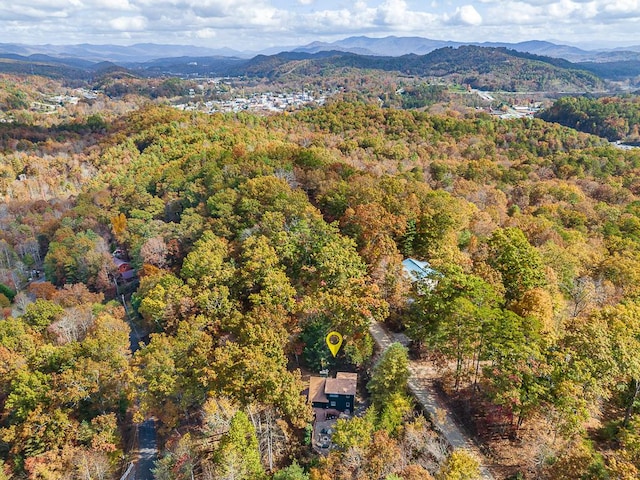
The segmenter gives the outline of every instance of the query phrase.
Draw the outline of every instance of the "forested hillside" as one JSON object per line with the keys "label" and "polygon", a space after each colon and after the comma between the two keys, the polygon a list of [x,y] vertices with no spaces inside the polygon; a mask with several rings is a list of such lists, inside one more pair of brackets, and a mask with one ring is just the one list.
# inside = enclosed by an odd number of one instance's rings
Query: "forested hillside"
{"label": "forested hillside", "polygon": [[541,113],[540,117],[547,121],[556,122],[584,132],[594,134],[606,138],[611,141],[626,140],[636,142],[640,140],[639,126],[640,122],[640,103],[637,96],[627,96],[625,97],[606,97],[598,99],[593,99],[582,97],[564,97],[555,102],[553,106]]}
{"label": "forested hillside", "polygon": [[441,48],[426,55],[405,55],[398,57],[380,57],[333,51],[311,54],[299,52],[286,52],[269,56],[260,55],[250,60],[233,65],[225,73],[238,76],[261,77],[282,81],[292,76],[302,77],[310,79],[334,75],[344,69],[353,69],[363,71],[393,71],[428,78],[438,78],[448,82],[469,84],[473,87],[486,90],[523,91],[593,91],[603,89],[604,83],[599,77],[564,60],[522,53],[502,48],[491,48],[472,46],[461,46],[457,48]]}
{"label": "forested hillside", "polygon": [[312,83],[318,79],[339,78],[344,70],[354,71],[362,75],[373,71],[383,75],[388,72],[425,78],[434,78],[451,83],[469,84],[474,88],[515,92],[585,92],[602,91],[606,84],[598,74],[565,60],[519,52],[507,49],[464,45],[457,48],[440,48],[425,55],[382,56],[362,55],[339,51],[325,51],[316,53],[294,52],[283,52],[273,55],[258,55],[250,59],[217,56],[164,58],[142,63],[121,63],[117,66],[108,62],[95,63],[76,59],[59,59],[45,55],[25,57],[12,54],[0,55],[0,72],[14,74],[32,73],[58,79],[64,79],[91,84],[107,70],[114,68],[131,76],[150,77],[247,77],[253,79],[267,79],[271,82],[292,82],[296,80]]}
{"label": "forested hillside", "polygon": [[[638,397],[640,390],[640,151],[619,151],[600,138],[538,119],[499,120],[482,113],[431,113],[385,109],[356,102],[332,102],[323,107],[264,117],[244,113],[209,116],[150,105],[112,120],[88,116],[53,126],[5,125],[0,163],[5,199],[0,211],[0,280],[7,286],[0,295],[5,319],[0,322],[0,457],[7,478],[119,478],[130,438],[125,426],[151,416],[158,420],[162,454],[156,468],[156,478],[249,479],[458,479],[474,463],[461,452],[443,452],[426,420],[414,411],[405,390],[406,350],[393,347],[372,367],[373,343],[367,328],[372,318],[404,330],[414,341],[416,352],[435,360],[443,392],[463,405],[463,414],[500,467],[495,474],[515,478],[637,478],[640,467]],[[359,371],[366,414],[336,423],[333,451],[320,457],[309,447],[308,426],[312,418],[301,375],[321,369]],[[401,262],[406,256],[428,261],[435,271],[436,287],[417,289],[403,276]],[[328,352],[323,338],[331,330],[340,330],[346,340],[336,359]],[[117,273],[124,257],[137,272],[137,281],[123,283]],[[28,178],[53,185],[38,196],[21,187]],[[130,341],[131,326],[151,334],[141,345]],[[28,284],[40,265],[46,276]],[[516,454],[504,456],[505,442]]]}

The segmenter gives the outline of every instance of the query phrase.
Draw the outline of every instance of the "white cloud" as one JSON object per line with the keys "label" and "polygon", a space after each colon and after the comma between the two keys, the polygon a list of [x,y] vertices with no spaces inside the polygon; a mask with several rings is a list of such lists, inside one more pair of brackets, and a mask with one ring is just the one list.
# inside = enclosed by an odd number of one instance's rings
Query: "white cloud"
{"label": "white cloud", "polygon": [[449,16],[447,19],[448,23],[453,24],[461,25],[478,26],[482,24],[483,19],[479,12],[471,5],[465,5],[457,8],[453,15]]}
{"label": "white cloud", "polygon": [[[315,32],[319,32],[325,30],[331,33],[336,33],[345,29],[355,29],[364,28],[372,26],[371,17],[361,14],[356,16],[350,11],[346,9],[340,10],[326,10],[315,12],[304,17],[305,19],[303,23],[307,25],[310,31]],[[288,27],[297,29],[298,25],[291,25]]]}
{"label": "white cloud", "polygon": [[551,17],[555,19],[565,19],[574,20],[577,18],[591,18],[597,15],[597,6],[596,2],[590,2],[582,3],[570,0],[559,0],[561,1],[549,5],[548,12]]}
{"label": "white cloud", "polygon": [[385,0],[385,2],[380,5],[377,10],[379,19],[382,24],[393,25],[400,25],[404,23],[407,15],[407,3],[403,0]]}
{"label": "white cloud", "polygon": [[628,17],[636,18],[640,17],[640,0],[618,0],[606,4],[603,10],[608,17],[619,18],[630,18]]}
{"label": "white cloud", "polygon": [[[72,0],[68,1],[62,0],[32,0],[34,1],[25,2],[30,7],[35,9],[54,10],[59,10],[66,9],[72,7],[80,7],[84,4],[79,0]],[[15,4],[20,2],[13,2],[15,6]]]}
{"label": "white cloud", "polygon": [[612,2],[607,2],[605,7],[605,11],[627,13],[635,13],[637,14],[640,9],[640,1],[636,0],[616,0]]}
{"label": "white cloud", "polygon": [[6,21],[15,20],[24,21],[26,22],[46,19],[51,18],[63,18],[68,16],[70,14],[64,9],[58,9],[54,7],[48,9],[42,6],[18,5],[12,4],[5,7],[0,7],[1,18]]}
{"label": "white cloud", "polygon": [[128,0],[93,0],[92,8],[97,9],[115,10],[124,11],[130,11],[136,8],[130,4]]}
{"label": "white cloud", "polygon": [[196,31],[195,34],[196,37],[202,39],[210,39],[216,37],[217,35],[216,31],[210,28],[205,28]]}
{"label": "white cloud", "polygon": [[499,6],[491,7],[485,17],[487,19],[486,23],[493,25],[525,25],[539,23],[543,17],[541,7],[537,6],[533,6],[525,2],[515,1],[509,1]]}
{"label": "white cloud", "polygon": [[563,40],[568,43],[592,40],[618,40],[627,44],[640,44],[640,34],[637,27],[640,16],[640,0],[356,0],[249,0],[14,0],[0,2],[0,42],[43,43],[125,43],[126,37],[138,41],[209,44],[208,40],[215,38],[217,46],[258,49],[274,45],[301,44],[316,40],[334,40],[352,35],[410,35],[464,41],[518,41],[534,39]]}
{"label": "white cloud", "polygon": [[357,1],[351,9],[345,8],[333,10],[327,9],[299,15],[293,15],[287,18],[287,28],[292,31],[337,34],[341,32],[346,36],[353,34],[378,34],[387,32],[387,34],[402,32],[422,33],[426,27],[434,22],[437,17],[429,13],[410,10],[404,0],[385,0],[376,7],[369,7],[364,1]]}
{"label": "white cloud", "polygon": [[252,25],[257,26],[274,27],[279,28],[281,25],[279,12],[275,9],[270,7],[264,7],[252,9],[243,17]]}
{"label": "white cloud", "polygon": [[133,17],[120,17],[112,19],[108,22],[111,27],[115,30],[123,32],[141,31],[145,29],[147,25],[147,18],[140,16]]}
{"label": "white cloud", "polygon": [[421,31],[435,20],[436,16],[426,12],[422,12],[408,9],[407,3],[403,0],[386,0],[376,8],[376,24],[395,28],[406,31]]}

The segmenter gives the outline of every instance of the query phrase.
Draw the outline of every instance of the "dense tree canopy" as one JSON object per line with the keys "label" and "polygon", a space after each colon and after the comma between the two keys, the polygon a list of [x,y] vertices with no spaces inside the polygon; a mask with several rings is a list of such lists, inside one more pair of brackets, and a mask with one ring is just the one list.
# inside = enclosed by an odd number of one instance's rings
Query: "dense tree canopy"
{"label": "dense tree canopy", "polygon": [[640,104],[637,98],[633,96],[619,98],[607,97],[597,99],[582,97],[564,97],[556,101],[552,107],[541,114],[541,118],[551,122],[557,122],[584,132],[591,133],[606,138],[611,141],[626,139],[637,141],[640,136],[639,128],[640,122]]}
{"label": "dense tree canopy", "polygon": [[[310,469],[300,453],[310,412],[299,367],[367,369],[374,347],[367,328],[372,320],[391,320],[438,362],[443,388],[456,397],[469,390],[486,409],[486,423],[500,415],[514,436],[525,435],[530,424],[552,432],[544,462],[521,466],[549,479],[565,464],[601,465],[609,474],[640,467],[635,451],[640,374],[637,363],[640,225],[638,204],[640,153],[614,149],[601,139],[537,119],[496,120],[483,113],[450,111],[441,114],[387,109],[361,103],[333,102],[290,115],[260,117],[245,113],[203,116],[150,105],[104,125],[95,118],[83,126],[92,140],[70,149],[75,132],[57,129],[59,145],[43,129],[13,126],[2,133],[2,195],[19,196],[0,210],[0,269],[4,320],[0,320],[0,457],[12,474],[55,478],[88,464],[114,474],[124,444],[119,429],[130,416],[156,415],[166,452],[157,471],[234,478],[267,477],[297,457],[305,471],[290,465],[275,478],[430,478],[464,478],[474,463],[460,454],[445,461],[423,420],[411,417],[411,404],[405,394],[407,352],[394,344],[372,370],[368,386],[373,406],[363,417],[337,423],[334,452]],[[402,260],[409,255],[430,263],[434,272],[428,284],[414,286],[402,273]],[[149,338],[130,346],[125,313],[110,300],[117,294]],[[587,424],[600,420],[615,441],[586,448]],[[339,330],[346,341],[335,359],[328,354],[324,338],[330,330]],[[125,282],[115,265],[116,255],[126,256],[137,278]],[[69,184],[65,198],[52,199],[60,186],[34,180],[62,176]],[[288,438],[280,449],[264,450],[264,439]],[[11,180],[24,170],[29,182],[18,184]],[[582,442],[574,455],[567,453],[572,442]],[[20,148],[9,141],[12,135],[22,138]],[[43,166],[46,149],[55,156]]]}

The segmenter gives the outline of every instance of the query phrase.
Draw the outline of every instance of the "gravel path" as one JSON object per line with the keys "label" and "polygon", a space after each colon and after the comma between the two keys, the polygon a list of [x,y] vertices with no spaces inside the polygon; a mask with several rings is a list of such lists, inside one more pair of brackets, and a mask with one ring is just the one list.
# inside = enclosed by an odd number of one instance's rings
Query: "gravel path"
{"label": "gravel path", "polygon": [[[431,387],[430,381],[426,376],[421,374],[420,367],[411,361],[409,366],[410,376],[408,384],[410,392],[430,416],[433,424],[450,446],[455,449],[462,448],[473,452],[481,462],[481,475],[484,480],[494,480],[493,476],[486,466],[488,462],[471,438],[458,424],[445,404],[436,396]],[[369,328],[370,332],[381,352],[385,350],[396,341],[406,345],[408,338],[401,334],[390,334],[379,322],[371,321]]]}

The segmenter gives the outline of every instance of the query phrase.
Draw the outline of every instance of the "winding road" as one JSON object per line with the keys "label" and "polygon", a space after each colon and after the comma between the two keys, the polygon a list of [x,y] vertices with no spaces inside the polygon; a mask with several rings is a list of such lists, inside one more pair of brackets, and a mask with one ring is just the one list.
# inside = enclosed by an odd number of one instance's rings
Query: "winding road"
{"label": "winding road", "polygon": [[[467,433],[458,424],[451,414],[448,406],[437,397],[430,387],[430,381],[422,374],[419,366],[414,362],[410,362],[409,367],[410,374],[408,385],[410,392],[422,407],[424,411],[428,413],[435,428],[452,449],[465,449],[473,453],[481,463],[481,477],[485,480],[494,480],[493,476],[487,467],[488,461]],[[378,322],[371,320],[369,330],[381,352],[385,350],[394,342],[406,343],[406,337],[401,334],[391,334]]]}

